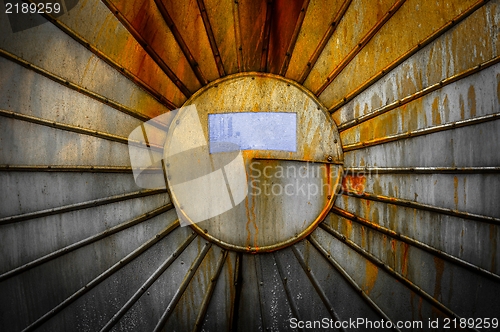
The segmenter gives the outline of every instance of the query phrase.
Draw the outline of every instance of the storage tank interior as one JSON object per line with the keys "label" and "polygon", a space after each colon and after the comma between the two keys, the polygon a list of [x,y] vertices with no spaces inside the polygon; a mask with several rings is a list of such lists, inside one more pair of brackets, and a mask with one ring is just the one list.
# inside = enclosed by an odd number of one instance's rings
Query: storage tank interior
{"label": "storage tank interior", "polygon": [[[500,134],[500,0],[140,0],[63,0],[56,2],[4,0],[0,22],[0,331],[223,331],[374,330],[413,331],[454,330],[495,331],[500,325]],[[147,186],[139,184],[129,152],[133,130],[144,136],[143,149],[162,155],[169,144],[148,142],[146,123],[181,110],[168,132],[174,150],[191,139],[196,126],[185,110],[195,105],[204,139],[210,140],[209,121],[229,115],[249,122],[246,130],[258,130],[283,145],[290,134],[298,145],[293,152],[256,148],[238,152],[248,170],[249,163],[258,160],[258,173],[289,167],[307,171],[329,170],[312,178],[285,179],[274,173],[270,187],[284,190],[255,196],[250,181],[243,197],[230,197],[233,209],[207,221],[184,226],[182,216],[191,207],[181,206],[181,188],[170,177],[191,172],[197,162],[172,169],[167,157],[143,173],[155,177]],[[274,115],[281,117],[266,130],[249,124]],[[307,191],[321,181],[328,181],[328,192]],[[209,193],[191,211],[220,197]],[[286,189],[300,183],[301,192],[286,195]],[[227,189],[234,184],[224,166]],[[202,189],[190,188],[196,196]]]}

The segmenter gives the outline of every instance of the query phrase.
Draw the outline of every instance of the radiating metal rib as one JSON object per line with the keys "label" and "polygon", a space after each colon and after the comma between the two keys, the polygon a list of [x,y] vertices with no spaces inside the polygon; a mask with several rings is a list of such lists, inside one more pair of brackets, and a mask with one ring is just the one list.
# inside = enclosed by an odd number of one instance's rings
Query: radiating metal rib
{"label": "radiating metal rib", "polygon": [[[132,167],[128,166],[97,166],[75,165],[0,165],[0,172],[68,172],[79,172],[102,173],[132,173]],[[161,171],[160,169],[154,168],[155,169],[140,168],[139,170],[144,172],[153,171]]]}
{"label": "radiating metal rib", "polygon": [[[296,245],[292,245],[292,249],[295,256],[297,260],[300,264],[320,298],[333,319],[336,321],[340,321],[340,320],[332,305],[326,295],[324,291],[321,287],[319,283],[309,267],[307,265],[303,257],[301,252],[296,248]],[[345,331],[343,327],[339,327],[339,331]]]}
{"label": "radiating metal rib", "polygon": [[174,295],[153,331],[154,332],[158,332],[162,330],[171,314],[172,314],[175,307],[179,301],[185,290],[189,284],[195,273],[201,263],[211,247],[212,243],[206,241],[205,245],[196,258],[193,262],[188,272],[184,278],[179,288]]}
{"label": "radiating metal rib", "polygon": [[163,147],[159,145],[154,144],[149,147],[146,147],[145,143],[140,141],[130,140],[124,137],[94,130],[48,120],[32,116],[6,110],[0,109],[0,116],[7,117],[36,124],[76,133],[95,137],[127,145],[131,144],[138,147],[149,148],[159,152],[163,152]]}
{"label": "radiating metal rib", "polygon": [[231,299],[232,306],[231,307],[229,327],[231,332],[236,332],[238,324],[238,315],[241,295],[243,279],[242,274],[242,253],[236,253],[236,259],[234,273],[234,278],[233,282],[235,290],[234,294],[234,298]]}
{"label": "radiating metal rib", "polygon": [[306,66],[302,72],[298,80],[298,81],[302,85],[307,78],[327,44],[337,27],[340,21],[344,16],[352,1],[353,0],[345,0],[342,6],[330,25],[328,29],[310,58]]}
{"label": "radiating metal rib", "polygon": [[[58,19],[50,14],[42,13],[41,15],[61,30],[94,54],[128,79],[130,80],[143,89],[159,102],[172,110],[179,107],[181,105],[176,105],[171,101],[169,100],[158,91],[129,70],[125,68],[96,47],[96,46],[89,43],[88,41],[75,31]],[[31,3],[37,3],[33,0],[27,0]]]}
{"label": "radiating metal rib", "polygon": [[424,47],[431,43],[450,29],[462,21],[470,15],[489,1],[490,0],[478,0],[476,3],[450,21],[440,28],[436,30],[431,34],[387,66],[374,76],[344,97],[342,100],[330,107],[329,111],[334,112],[338,109],[346,104],[358,95],[387,74],[388,73],[412,56]]}
{"label": "radiating metal rib", "polygon": [[179,221],[176,220],[159,233],[119,261],[88,283],[58,305],[31,324],[23,330],[24,332],[33,331],[45,322],[76,300],[96,286],[101,282],[116,272],[148,249],[170,233],[179,226]]}
{"label": "radiating metal rib", "polygon": [[268,64],[269,46],[271,26],[273,6],[273,0],[267,0],[266,12],[266,16],[263,33],[264,39],[263,37],[263,42],[261,58],[260,69],[261,72],[268,72]]}
{"label": "radiating metal rib", "polygon": [[383,196],[370,193],[358,193],[354,191],[348,191],[342,193],[343,195],[352,196],[369,200],[375,201],[407,207],[412,208],[449,215],[466,219],[474,220],[482,222],[490,223],[496,225],[500,225],[500,219],[498,218],[470,213],[441,207],[439,207],[417,202],[394,197]]}
{"label": "radiating metal rib", "polygon": [[107,229],[99,233],[62,248],[54,251],[48,254],[0,275],[0,282],[35,267],[61,256],[87,245],[88,245],[106,237],[131,227],[139,223],[147,220],[168,211],[173,208],[172,204],[168,204],[163,206],[133,219]]}
{"label": "radiating metal rib", "polygon": [[403,5],[406,0],[397,0],[384,16],[369,30],[365,36],[363,36],[359,42],[347,55],[328,76],[325,82],[313,93],[318,97],[330,84],[361,51],[383,26],[399,9]]}
{"label": "radiating metal rib", "polygon": [[496,173],[500,173],[500,167],[491,167],[488,166],[484,167],[350,167],[344,169],[346,173],[357,174],[367,173],[370,174],[473,174]]}
{"label": "radiating metal rib", "polygon": [[79,203],[71,204],[55,208],[47,209],[28,213],[5,217],[0,219],[0,225],[18,222],[31,219],[39,218],[52,215],[93,207],[109,204],[126,200],[143,197],[164,193],[167,191],[164,189],[157,189],[153,190],[146,190],[112,196]]}
{"label": "radiating metal rib", "polygon": [[376,231],[391,237],[428,252],[433,255],[465,268],[480,275],[491,279],[497,282],[500,282],[500,276],[480,267],[455,256],[449,254],[419,241],[391,230],[354,214],[334,206],[331,211],[336,214],[342,217],[368,227]]}
{"label": "radiating metal rib", "polygon": [[493,121],[500,119],[500,113],[495,113],[486,115],[473,118],[435,126],[420,129],[404,133],[397,134],[375,139],[368,141],[344,145],[343,148],[344,152],[347,152],[364,148],[404,139],[425,135],[448,130],[482,123],[486,122]]}
{"label": "radiating metal rib", "polygon": [[128,107],[90,90],[68,80],[62,77],[52,73],[13,54],[2,49],[0,49],[0,56],[5,58],[33,71],[36,73],[46,77],[66,87],[76,91],[84,95],[89,97],[118,110],[123,113],[131,116],[142,121],[147,121],[151,119],[151,117],[138,112]]}
{"label": "radiating metal rib", "polygon": [[[331,255],[327,250],[323,248],[319,242],[311,235],[307,238],[313,245],[329,262],[344,278],[350,285],[373,310],[382,318],[387,321],[393,322],[385,313],[368,295]],[[401,332],[393,323],[393,330]]]}
{"label": "radiating metal rib", "polygon": [[[273,257],[275,261],[280,278],[283,284],[283,287],[294,318],[297,318],[298,321],[301,321],[301,317],[296,304],[294,296],[292,296],[292,293],[288,284],[288,279],[287,279],[285,270],[276,252],[273,252]],[[303,328],[299,328],[299,330],[303,331]]]}
{"label": "radiating metal rib", "polygon": [[264,276],[262,270],[262,265],[260,261],[260,255],[254,255],[254,263],[256,275],[256,280],[257,284],[255,288],[257,290],[258,298],[258,302],[260,313],[261,318],[262,330],[265,331],[269,329],[265,317],[264,311],[267,307],[267,305],[263,294],[264,292],[263,288],[264,284]]}
{"label": "radiating metal rib", "polygon": [[183,39],[178,29],[170,15],[167,9],[161,0],[154,0],[158,8],[160,13],[173,35],[177,43],[178,44],[191,67],[198,80],[202,86],[208,84],[208,80],[205,77],[199,65],[194,58],[189,49],[186,43]]}
{"label": "radiating metal rib", "polygon": [[187,247],[197,236],[193,231],[190,236],[184,241],[181,244],[153,273],[132,296],[108,322],[102,327],[100,331],[102,332],[111,330],[113,327],[120,319],[137,301],[149,288],[180,255]]}
{"label": "radiating metal rib", "polygon": [[205,7],[204,0],[197,0],[198,5],[205,28],[209,41],[215,60],[218,70],[220,77],[224,77],[226,74],[222,60],[215,38],[210,21],[209,22],[208,14]]}
{"label": "radiating metal rib", "polygon": [[285,58],[279,72],[279,75],[284,77],[288,69],[289,65],[300,31],[302,27],[303,23],[310,1],[311,0],[304,0],[302,7],[297,20],[293,34],[285,54]]}
{"label": "radiating metal rib", "polygon": [[201,331],[203,324],[208,308],[208,306],[212,297],[215,287],[223,266],[227,257],[227,250],[222,250],[219,260],[216,266],[216,270],[213,276],[211,277],[209,285],[202,302],[193,328],[193,332]]}
{"label": "radiating metal rib", "polygon": [[400,107],[410,102],[442,88],[450,84],[472,75],[492,66],[500,62],[500,55],[457,74],[444,79],[439,82],[429,86],[415,93],[374,110],[374,111],[360,116],[352,120],[343,123],[337,126],[339,133],[359,124],[376,117],[387,112]]}
{"label": "radiating metal rib", "polygon": [[461,318],[451,310],[408,279],[397,272],[372,254],[361,247],[357,244],[324,223],[320,223],[320,227],[327,232],[354,250],[366,259],[388,273],[392,277],[408,287],[412,291],[414,292],[448,316],[458,320]]}
{"label": "radiating metal rib", "polygon": [[176,75],[174,72],[148,43],[144,38],[132,25],[121,13],[116,7],[110,0],[101,0],[117,18],[122,24],[131,34],[143,48],[148,54],[158,65],[162,70],[177,86],[181,91],[187,98],[191,97],[192,93]]}

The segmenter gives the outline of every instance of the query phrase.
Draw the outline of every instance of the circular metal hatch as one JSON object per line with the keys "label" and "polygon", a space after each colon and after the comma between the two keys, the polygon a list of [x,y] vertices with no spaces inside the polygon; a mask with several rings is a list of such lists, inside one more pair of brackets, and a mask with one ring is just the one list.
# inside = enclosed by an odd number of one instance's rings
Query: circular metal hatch
{"label": "circular metal hatch", "polygon": [[[275,75],[258,73],[243,73],[229,76],[211,83],[192,96],[181,109],[172,124],[165,146],[166,169],[173,201],[181,219],[192,226],[202,236],[228,249],[252,252],[271,251],[285,247],[304,238],[322,221],[332,206],[341,181],[343,158],[339,135],[334,124],[326,110],[314,96],[303,87],[294,82]],[[215,144],[222,144],[211,140],[225,132],[225,140],[237,140],[241,144],[241,153],[228,152],[224,150],[213,152]],[[241,163],[242,171],[238,173],[236,161]],[[226,158],[228,163],[214,167]],[[186,151],[190,151],[194,154],[188,157]],[[216,114],[223,115],[218,121]],[[231,137],[227,136],[227,131],[231,132]],[[195,154],[193,148],[198,147]]]}

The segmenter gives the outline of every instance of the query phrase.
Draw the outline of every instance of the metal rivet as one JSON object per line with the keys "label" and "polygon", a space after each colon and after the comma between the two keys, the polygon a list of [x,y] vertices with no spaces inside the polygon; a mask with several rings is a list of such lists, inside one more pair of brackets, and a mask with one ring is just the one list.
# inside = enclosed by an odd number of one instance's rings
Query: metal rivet
{"label": "metal rivet", "polygon": [[327,159],[330,163],[333,159],[332,156],[328,156]]}
{"label": "metal rivet", "polygon": [[338,142],[337,139],[334,139],[334,143],[336,144]]}

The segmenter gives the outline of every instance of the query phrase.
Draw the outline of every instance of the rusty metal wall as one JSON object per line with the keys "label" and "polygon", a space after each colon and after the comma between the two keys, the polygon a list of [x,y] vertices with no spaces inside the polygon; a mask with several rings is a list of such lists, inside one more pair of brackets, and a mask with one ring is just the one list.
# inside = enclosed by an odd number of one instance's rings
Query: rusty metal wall
{"label": "rusty metal wall", "polygon": [[[153,0],[135,1],[72,1],[71,11],[60,16],[31,14],[25,17],[28,23],[47,22],[14,33],[4,9],[0,14],[0,280],[0,330],[5,331],[161,331],[221,331],[292,330],[289,320],[352,319],[422,321],[439,318],[442,326],[445,318],[500,318],[500,204],[500,114],[499,1],[376,0],[218,1],[208,0],[186,1]],[[180,227],[166,189],[142,189],[135,184],[128,154],[127,135],[141,123],[180,106],[207,85],[230,79],[229,75],[251,71],[272,73],[293,81],[317,97],[337,125],[344,157],[342,187],[328,216],[302,241],[270,253],[254,254],[225,250],[188,227]],[[215,94],[209,102],[216,106],[222,97]]]}

